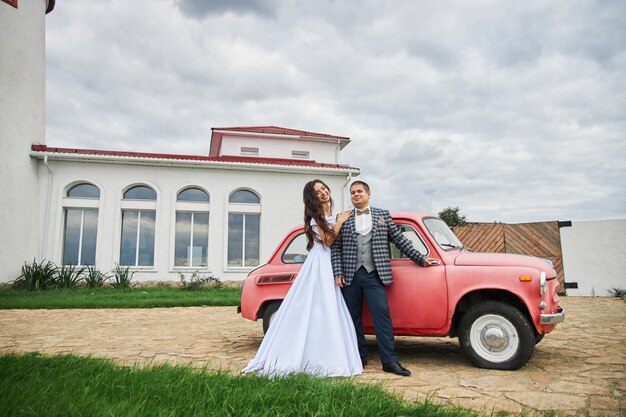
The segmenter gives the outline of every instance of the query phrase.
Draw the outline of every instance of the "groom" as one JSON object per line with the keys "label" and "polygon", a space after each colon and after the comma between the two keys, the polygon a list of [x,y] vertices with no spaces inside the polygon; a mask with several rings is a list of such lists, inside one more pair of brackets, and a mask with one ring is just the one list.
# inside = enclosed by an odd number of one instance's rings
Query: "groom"
{"label": "groom", "polygon": [[351,200],[355,208],[354,215],[349,217],[342,227],[338,236],[332,246],[331,258],[336,285],[340,286],[355,327],[359,350],[363,366],[367,364],[367,349],[362,324],[362,301],[364,296],[372,316],[376,338],[384,371],[408,377],[412,373],[402,366],[398,361],[394,345],[393,327],[387,301],[385,286],[392,285],[393,281],[391,271],[389,241],[395,243],[399,250],[417,264],[426,267],[438,261],[426,257],[418,252],[392,221],[389,211],[370,207],[370,188],[364,181],[354,181],[350,188]]}

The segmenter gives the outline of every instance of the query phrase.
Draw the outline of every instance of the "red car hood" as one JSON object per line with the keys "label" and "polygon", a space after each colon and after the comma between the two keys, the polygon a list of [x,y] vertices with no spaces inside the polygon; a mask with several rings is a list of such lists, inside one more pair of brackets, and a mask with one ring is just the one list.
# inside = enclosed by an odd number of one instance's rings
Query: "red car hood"
{"label": "red car hood", "polygon": [[463,251],[455,258],[454,264],[457,266],[520,266],[533,268],[546,272],[547,278],[552,278],[556,276],[556,272],[551,264],[548,260],[541,258],[525,255],[498,253],[478,253]]}

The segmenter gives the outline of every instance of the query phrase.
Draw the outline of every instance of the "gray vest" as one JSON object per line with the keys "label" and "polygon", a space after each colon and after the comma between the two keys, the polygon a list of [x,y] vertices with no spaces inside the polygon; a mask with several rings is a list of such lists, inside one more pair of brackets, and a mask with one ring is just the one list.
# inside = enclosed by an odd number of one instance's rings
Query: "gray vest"
{"label": "gray vest", "polygon": [[357,234],[357,258],[356,271],[362,266],[364,266],[368,273],[373,272],[376,268],[374,263],[372,247],[372,230],[366,235]]}

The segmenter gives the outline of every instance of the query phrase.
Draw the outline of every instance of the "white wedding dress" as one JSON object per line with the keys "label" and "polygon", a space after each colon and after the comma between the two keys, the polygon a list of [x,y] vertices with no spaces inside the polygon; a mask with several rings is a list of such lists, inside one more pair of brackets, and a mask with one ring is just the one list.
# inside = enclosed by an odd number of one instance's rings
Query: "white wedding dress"
{"label": "white wedding dress", "polygon": [[[353,323],[339,287],[335,285],[331,262],[330,249],[317,242],[315,242],[290,289],[273,319],[256,355],[242,371],[273,377],[297,373],[304,373],[324,377],[346,377],[361,374],[363,370],[361,362]],[[326,219],[334,225],[335,221],[334,216]],[[314,220],[312,220],[313,230],[318,233]]]}

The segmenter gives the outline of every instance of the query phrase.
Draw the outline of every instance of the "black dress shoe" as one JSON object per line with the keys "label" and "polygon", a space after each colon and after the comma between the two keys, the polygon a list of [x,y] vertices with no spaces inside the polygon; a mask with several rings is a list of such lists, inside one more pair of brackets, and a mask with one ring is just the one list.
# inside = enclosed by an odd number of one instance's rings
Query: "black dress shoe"
{"label": "black dress shoe", "polygon": [[361,357],[361,361],[362,365],[363,368],[367,366],[368,362],[368,359],[366,358]]}
{"label": "black dress shoe", "polygon": [[393,373],[402,376],[410,376],[411,372],[407,369],[403,367],[402,367],[400,363],[396,361],[397,362],[394,362],[383,364],[383,371]]}

